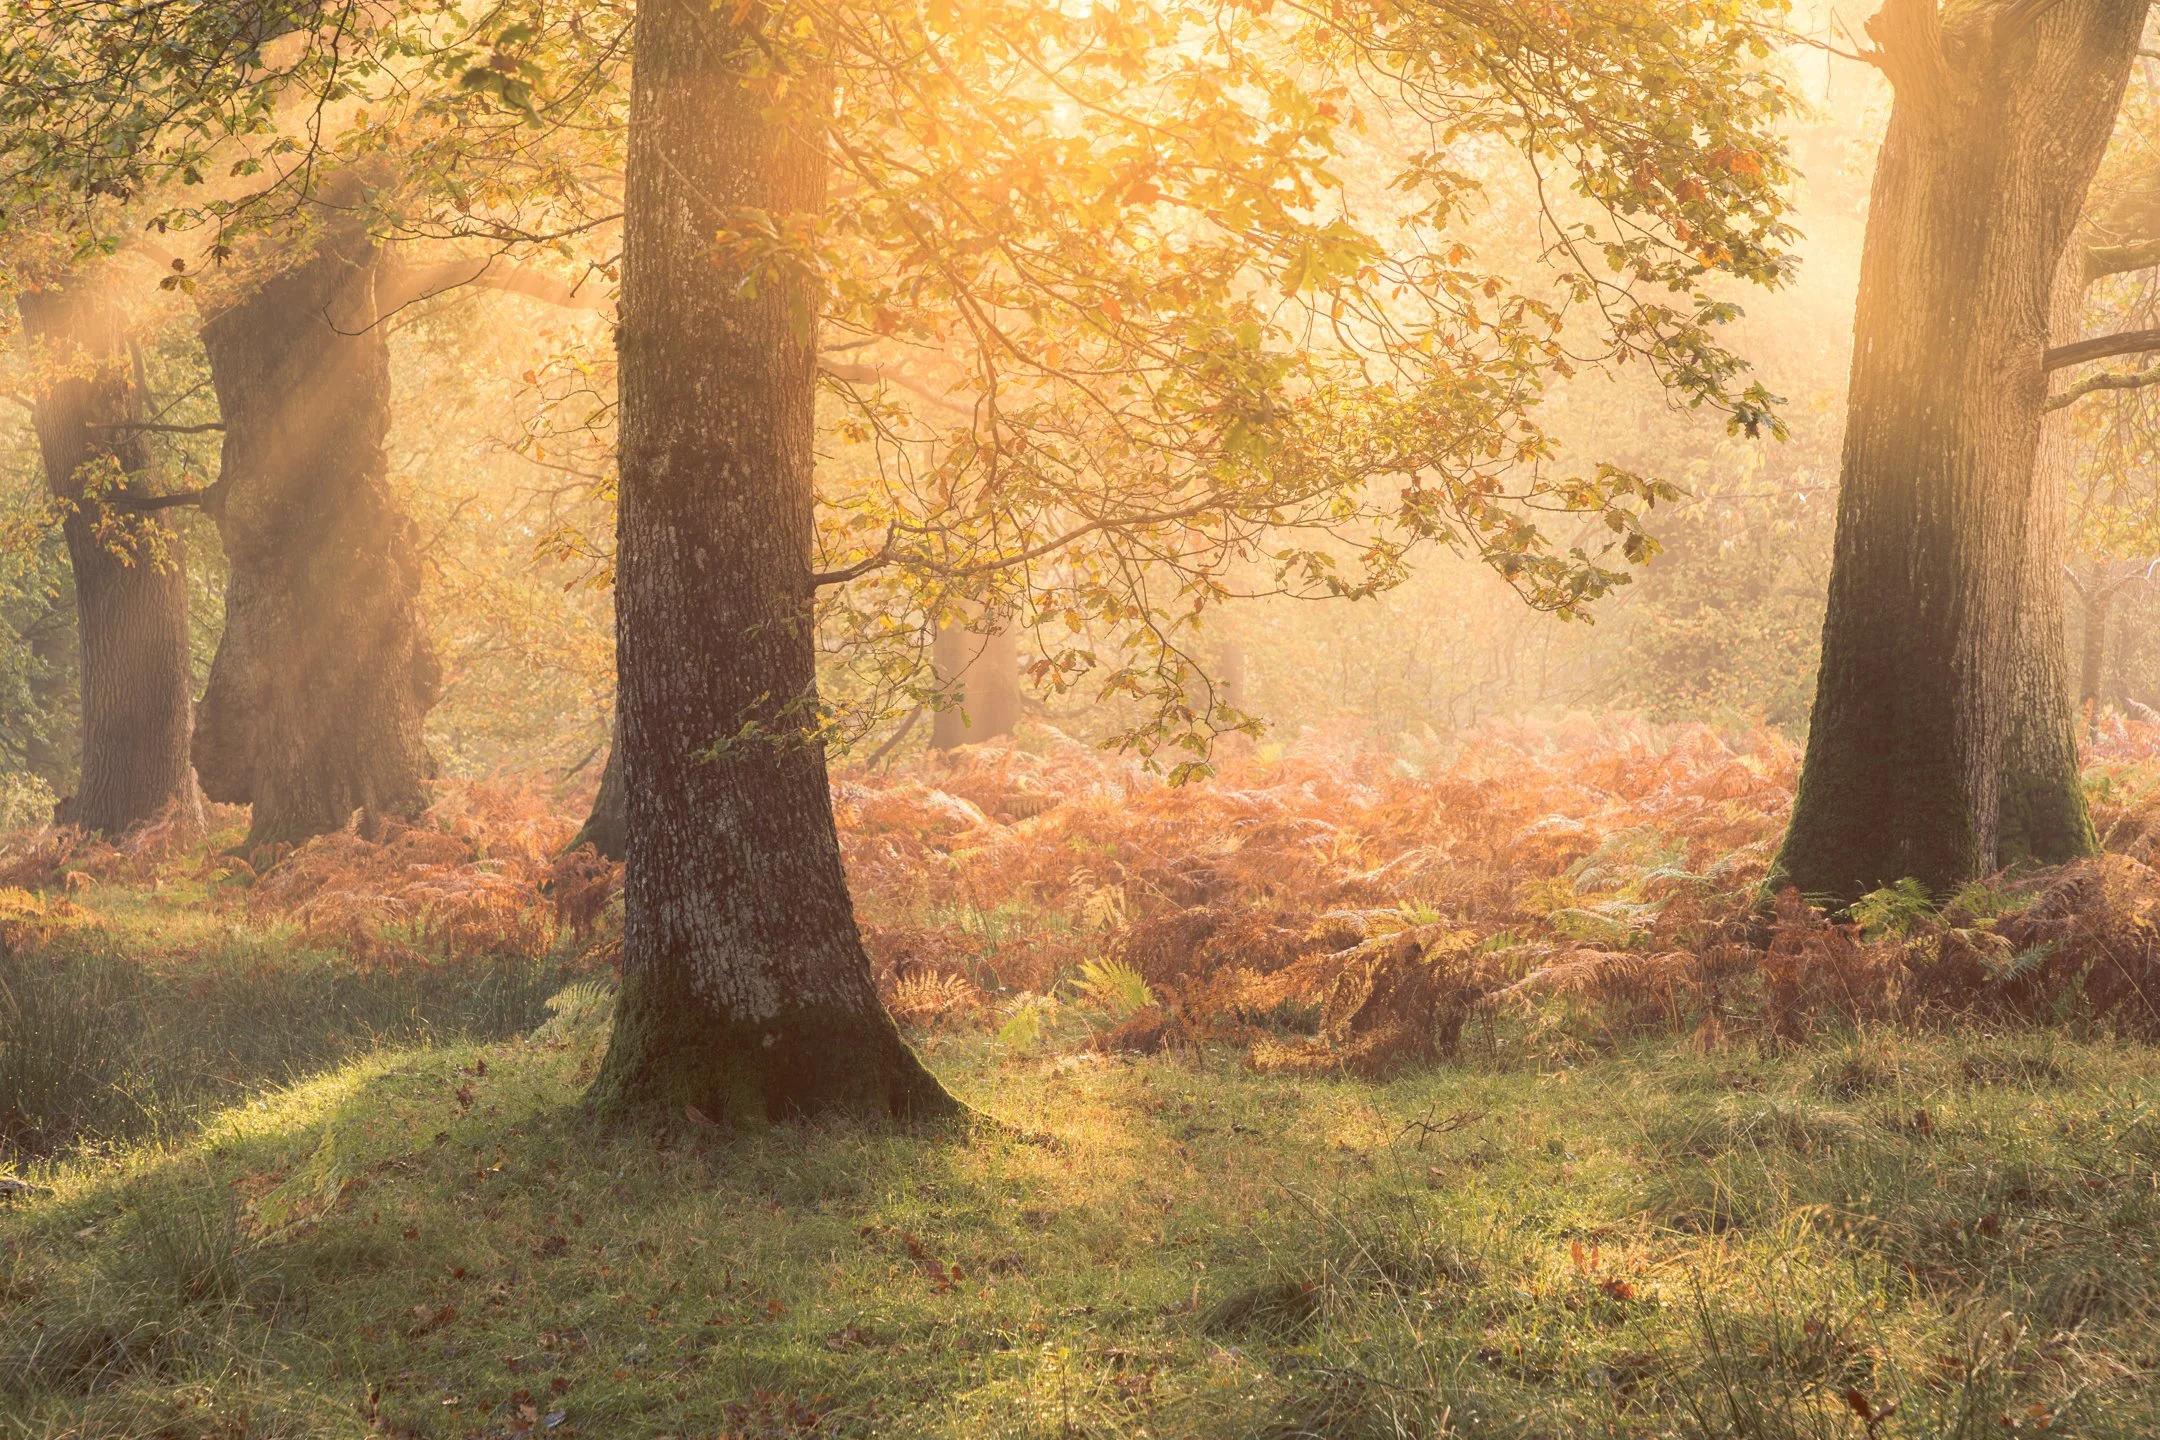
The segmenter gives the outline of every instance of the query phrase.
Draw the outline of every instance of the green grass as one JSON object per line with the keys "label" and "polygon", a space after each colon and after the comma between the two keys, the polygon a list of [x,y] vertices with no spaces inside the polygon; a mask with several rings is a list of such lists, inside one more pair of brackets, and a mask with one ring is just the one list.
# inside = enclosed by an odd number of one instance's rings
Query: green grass
{"label": "green grass", "polygon": [[589,1025],[554,1039],[380,1053],[220,1115],[185,1141],[44,1171],[53,1192],[0,1213],[0,1434],[28,1436],[1031,1436],[2149,1436],[2160,1432],[2160,1053],[2041,1034],[1925,1040],[1880,1033],[1774,1058],[1640,1046],[1566,1070],[1451,1068],[1383,1085],[1257,1077],[1227,1059],[1014,1056],[972,1036],[931,1042],[933,1065],[997,1126],[923,1136],[841,1124],[611,1135],[591,1129],[576,1103],[602,1039]]}
{"label": "green grass", "polygon": [[125,915],[73,930],[18,952],[0,946],[0,1166],[73,1150],[182,1139],[208,1114],[264,1087],[287,1084],[378,1048],[460,1038],[501,1038],[527,1032],[545,1016],[545,998],[563,983],[566,957],[471,956],[390,967],[357,967],[335,954],[296,945],[282,930],[190,923],[183,915],[165,928],[148,928]]}

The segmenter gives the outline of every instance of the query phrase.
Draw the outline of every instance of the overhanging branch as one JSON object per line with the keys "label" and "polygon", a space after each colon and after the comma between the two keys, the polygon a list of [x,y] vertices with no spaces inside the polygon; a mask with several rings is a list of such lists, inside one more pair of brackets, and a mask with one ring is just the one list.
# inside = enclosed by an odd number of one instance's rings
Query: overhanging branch
{"label": "overhanging branch", "polygon": [[864,560],[838,570],[813,572],[810,578],[813,588],[844,583],[888,564],[893,557],[899,527],[896,522],[890,526],[883,544],[879,550]]}
{"label": "overhanging branch", "polygon": [[523,295],[565,309],[599,312],[608,308],[609,300],[597,286],[573,285],[548,272],[528,266],[502,263],[500,256],[459,259],[432,265],[395,267],[386,278],[376,302],[384,318],[415,303],[467,286]]}
{"label": "overhanging branch", "polygon": [[226,427],[222,422],[208,422],[191,425],[184,425],[154,422],[117,422],[113,423],[85,425],[85,429],[97,432],[159,433],[168,434],[198,434],[224,431]]}
{"label": "overhanging branch", "polygon": [[2160,366],[2142,371],[2105,373],[2088,377],[2065,390],[2048,398],[2043,409],[2050,412],[2063,408],[2088,395],[2101,392],[2134,390],[2160,384]]}
{"label": "overhanging branch", "polygon": [[933,405],[955,414],[973,416],[973,410],[936,391],[924,383],[889,367],[820,361],[819,372],[830,378],[853,384],[872,384],[889,383],[909,391]]}
{"label": "overhanging branch", "polygon": [[160,495],[141,496],[123,492],[109,493],[98,497],[106,507],[137,513],[147,513],[197,504],[206,510],[214,510],[222,498],[226,482],[222,479],[199,489]]}
{"label": "overhanging branch", "polygon": [[2087,247],[2084,258],[2084,273],[2088,283],[2113,275],[2160,266],[2160,238],[2149,238],[2125,243]]}
{"label": "overhanging branch", "polygon": [[2120,355],[2142,354],[2160,350],[2160,329],[2143,329],[2089,339],[2051,348],[2044,353],[2043,368],[2049,372],[2092,361]]}

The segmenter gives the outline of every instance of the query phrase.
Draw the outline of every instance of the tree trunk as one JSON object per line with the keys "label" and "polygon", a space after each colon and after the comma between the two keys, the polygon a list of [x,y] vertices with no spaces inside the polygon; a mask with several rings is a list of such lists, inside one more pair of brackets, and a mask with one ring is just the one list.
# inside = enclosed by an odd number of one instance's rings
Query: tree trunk
{"label": "tree trunk", "polygon": [[1225,706],[1242,714],[1246,713],[1246,696],[1247,676],[1245,651],[1239,642],[1232,640],[1224,643],[1220,652],[1220,684],[1218,697]]}
{"label": "tree trunk", "polygon": [[620,755],[627,797],[624,974],[613,1038],[592,1095],[603,1114],[696,1112],[717,1120],[829,1112],[924,1117],[956,1108],[903,1041],[878,999],[845,886],[817,723],[811,572],[815,299],[789,269],[739,288],[714,269],[713,231],[744,208],[783,219],[821,210],[826,168],[818,147],[797,126],[815,126],[826,88],[798,75],[783,94],[765,77],[751,32],[765,13],[664,4],[641,11],[634,46],[619,339],[621,404],[617,595]]}
{"label": "tree trunk", "polygon": [[573,851],[589,843],[600,856],[620,863],[626,856],[626,795],[622,779],[619,714],[612,724],[609,751],[604,763],[600,785],[588,817],[567,848]]}
{"label": "tree trunk", "polygon": [[[2094,852],[2098,847],[2079,775],[2077,707],[2069,664],[2064,574],[2066,512],[2076,453],[2068,410],[2044,412],[2024,530],[2006,683],[2012,708],[2002,750],[1999,820],[1992,864],[2003,867],[2025,861],[2053,863]],[[2087,284],[2082,246],[2069,245],[2060,263],[2051,294],[2050,343],[2062,343],[2078,336]]]}
{"label": "tree trunk", "polygon": [[92,290],[68,288],[24,292],[18,302],[26,335],[52,370],[33,400],[33,418],[50,492],[73,505],[62,524],[73,572],[79,640],[82,747],[77,792],[59,805],[56,819],[108,834],[122,832],[180,804],[199,828],[203,817],[189,761],[193,692],[185,550],[180,537],[155,519],[106,502],[135,494],[149,461],[139,432],[108,428],[138,418],[123,363],[127,341],[120,316]]}
{"label": "tree trunk", "polygon": [[2136,646],[2134,640],[2142,628],[2139,622],[2146,607],[2133,598],[2128,617],[2114,625],[2113,654],[2106,670],[2106,698],[2119,709],[2129,710],[2130,688]]}
{"label": "tree trunk", "polygon": [[2092,846],[2076,772],[2059,594],[2039,570],[2056,546],[2053,490],[2038,470],[2054,282],[2121,101],[2147,0],[2083,0],[2054,7],[2022,34],[2002,22],[2009,4],[1964,6],[1938,18],[1931,0],[1893,0],[1871,25],[1898,90],[1876,174],[1863,256],[1836,539],[1817,692],[1802,779],[1776,872],[1806,893],[1844,901],[1909,875],[1944,892],[2012,858],[2066,859]]}
{"label": "tree trunk", "polygon": [[407,817],[425,809],[432,764],[424,742],[423,719],[440,692],[440,671],[417,612],[420,570],[415,528],[388,483],[384,447],[390,408],[389,353],[373,295],[379,253],[358,226],[340,226],[323,236],[316,252],[213,313],[201,330],[226,426],[216,515],[230,566],[225,631],[204,693],[194,760],[211,798],[253,805],[249,844],[295,842],[344,827],[356,810]]}
{"label": "tree trunk", "polygon": [[2078,698],[2081,705],[2096,704],[2100,699],[2100,688],[2104,678],[2108,625],[2115,596],[2114,589],[2099,584],[2096,579],[2094,586],[2083,594],[2081,609],[2081,637]]}
{"label": "tree trunk", "polygon": [[942,751],[1015,733],[1020,713],[1019,657],[1017,635],[1009,623],[1002,623],[985,635],[956,624],[941,625],[933,640],[933,667],[941,692],[954,696],[956,703],[935,713],[930,748]]}

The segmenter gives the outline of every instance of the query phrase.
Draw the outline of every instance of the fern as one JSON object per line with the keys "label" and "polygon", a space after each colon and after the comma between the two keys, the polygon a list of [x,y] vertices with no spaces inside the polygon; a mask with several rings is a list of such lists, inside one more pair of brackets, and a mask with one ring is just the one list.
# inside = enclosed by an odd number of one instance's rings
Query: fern
{"label": "fern", "polygon": [[1017,1051],[1033,1049],[1043,1038],[1046,1017],[1050,1008],[1049,1002],[1041,997],[1027,997],[1012,1010],[1009,1017],[998,1033],[997,1039],[1000,1044]]}
{"label": "fern", "polygon": [[1126,896],[1122,886],[1102,886],[1089,892],[1082,904],[1081,921],[1083,929],[1099,932],[1112,932],[1124,929],[1128,920],[1128,910]]}
{"label": "fern", "polygon": [[536,1043],[562,1043],[599,1035],[611,1027],[616,993],[612,986],[590,981],[580,981],[566,986],[544,1001],[552,1017],[534,1030],[529,1038]]}
{"label": "fern", "polygon": [[1854,903],[1850,911],[1853,921],[1859,925],[1864,940],[1909,937],[1934,911],[1933,899],[1926,886],[1916,878],[1906,877],[1893,885],[1872,891]]}
{"label": "fern", "polygon": [[1988,956],[1983,952],[1982,961],[1991,981],[1997,984],[2008,984],[2036,971],[2060,948],[2060,941],[2050,940],[2023,949],[1998,960]]}
{"label": "fern", "polygon": [[1142,976],[1128,964],[1114,958],[1104,958],[1086,962],[1081,965],[1074,987],[1087,1003],[1119,1020],[1154,1004],[1155,998]]}

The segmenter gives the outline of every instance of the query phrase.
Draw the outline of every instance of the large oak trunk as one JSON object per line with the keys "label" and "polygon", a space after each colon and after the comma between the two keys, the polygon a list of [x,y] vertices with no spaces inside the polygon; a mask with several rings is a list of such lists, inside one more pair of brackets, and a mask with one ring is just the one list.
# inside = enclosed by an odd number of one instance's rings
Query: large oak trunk
{"label": "large oak trunk", "polygon": [[714,1119],[837,1111],[902,1117],[943,1113],[954,1104],[906,1046],[877,998],[842,871],[817,720],[811,600],[814,329],[811,298],[799,278],[768,271],[746,286],[715,266],[714,231],[747,206],[778,218],[815,213],[823,204],[826,170],[817,145],[789,129],[789,114],[815,117],[819,87],[795,76],[784,91],[752,73],[761,52],[725,8],[668,4],[641,11],[635,42],[619,339],[621,400],[617,596],[620,756],[628,808],[624,970],[613,1039],[593,1093],[604,1112],[696,1110]]}
{"label": "large oak trunk", "polygon": [[79,636],[82,748],[77,791],[59,806],[56,819],[106,833],[122,832],[177,805],[199,825],[200,805],[189,761],[192,701],[185,550],[181,538],[153,518],[125,508],[149,462],[139,432],[117,427],[139,419],[125,368],[126,336],[120,316],[90,288],[55,288],[23,293],[18,302],[26,335],[40,353],[46,379],[35,396],[33,421],[51,494],[72,504],[62,526],[72,565]]}
{"label": "large oak trunk", "polygon": [[201,705],[194,761],[211,798],[253,805],[250,844],[295,842],[345,826],[357,811],[403,816],[423,810],[431,764],[423,736],[424,717],[440,692],[440,673],[416,606],[421,580],[415,529],[388,482],[384,442],[391,410],[388,353],[373,294],[380,253],[357,227],[340,227],[323,236],[314,253],[214,312],[201,330],[226,427],[216,515],[230,567],[225,630]]}
{"label": "large oak trunk", "polygon": [[2078,784],[2059,582],[2059,487],[2039,461],[2054,281],[2113,125],[2147,8],[2145,0],[2083,0],[2058,6],[2021,32],[2007,3],[1961,7],[1939,18],[1931,0],[1893,0],[1872,25],[1898,92],[1874,181],[1859,293],[1837,533],[1818,687],[1799,795],[1777,869],[1806,893],[1844,900],[1908,876],[1944,891],[2012,859],[2065,860],[2093,846]]}

